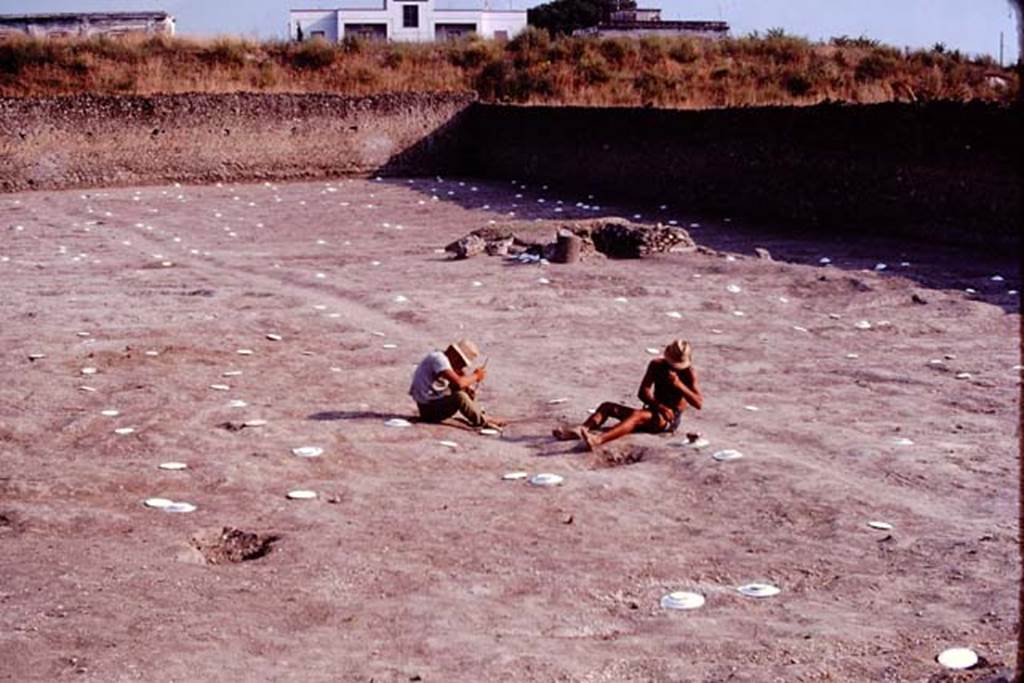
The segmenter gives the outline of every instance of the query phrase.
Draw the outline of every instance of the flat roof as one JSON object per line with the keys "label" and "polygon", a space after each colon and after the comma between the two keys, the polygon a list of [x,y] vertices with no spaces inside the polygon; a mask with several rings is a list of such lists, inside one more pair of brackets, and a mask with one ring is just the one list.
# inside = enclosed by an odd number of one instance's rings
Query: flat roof
{"label": "flat roof", "polygon": [[75,13],[46,13],[24,14],[0,14],[0,21],[55,21],[60,20],[65,21],[85,18],[94,19],[165,19],[170,17],[173,21],[173,16],[166,12],[77,12]]}

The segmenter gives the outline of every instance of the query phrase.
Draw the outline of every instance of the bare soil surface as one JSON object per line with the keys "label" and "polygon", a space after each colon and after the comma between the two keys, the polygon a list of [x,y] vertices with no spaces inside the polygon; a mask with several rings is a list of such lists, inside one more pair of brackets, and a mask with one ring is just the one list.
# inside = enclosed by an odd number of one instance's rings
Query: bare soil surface
{"label": "bare soil surface", "polygon": [[[694,218],[673,207],[580,207],[594,201],[499,183],[417,179],[33,193],[0,196],[0,341],[0,677],[8,680],[597,681],[989,681],[1008,674],[1016,655],[1019,362],[1019,276],[1013,255],[990,258],[899,242],[766,238],[723,217]],[[677,221],[710,250],[639,260],[596,260],[570,266],[518,264],[489,256],[454,262],[435,250],[511,210],[520,218],[613,215]],[[677,336],[692,340],[707,404],[673,436],[637,435],[609,453],[588,455],[550,437],[552,426],[581,421],[602,399],[632,403],[649,354]],[[476,340],[490,361],[480,400],[495,414],[513,420],[502,436],[485,436],[459,424],[388,427],[386,420],[415,415],[406,391],[412,370],[424,353],[463,335]],[[934,657],[954,645],[973,648],[983,659],[971,672],[946,673]],[[658,601],[672,590],[701,592],[707,603],[693,611],[666,611]],[[513,471],[560,473],[564,485],[546,488],[501,478]],[[754,581],[780,587],[776,597],[748,598],[736,589]],[[153,496],[198,507],[177,513],[143,505]],[[684,431],[700,431],[711,446],[686,449]],[[718,463],[712,452],[739,449],[745,458]],[[312,501],[285,497],[297,488],[316,492]],[[318,457],[298,457],[292,448],[322,447]],[[756,259],[753,247],[769,247],[776,261]]]}

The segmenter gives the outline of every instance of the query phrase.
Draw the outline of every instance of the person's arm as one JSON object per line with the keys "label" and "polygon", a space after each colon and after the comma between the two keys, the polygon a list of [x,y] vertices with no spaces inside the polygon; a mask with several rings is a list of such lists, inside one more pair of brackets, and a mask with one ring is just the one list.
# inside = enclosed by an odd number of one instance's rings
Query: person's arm
{"label": "person's arm", "polygon": [[688,404],[698,410],[702,409],[703,401],[703,396],[700,389],[695,369],[691,366],[689,370],[691,382],[686,382],[681,380],[673,372],[673,382],[683,395],[676,409],[679,413],[685,410]]}
{"label": "person's arm", "polygon": [[644,404],[658,413],[664,420],[671,420],[673,417],[673,407],[659,403],[654,394],[654,380],[656,369],[655,365],[656,361],[652,361],[648,366],[638,392],[638,397]]}
{"label": "person's arm", "polygon": [[460,390],[464,390],[484,380],[486,376],[486,369],[482,367],[475,370],[475,371],[466,375],[461,375],[448,368],[440,372],[438,376],[443,378],[448,381],[451,386],[456,387]]}

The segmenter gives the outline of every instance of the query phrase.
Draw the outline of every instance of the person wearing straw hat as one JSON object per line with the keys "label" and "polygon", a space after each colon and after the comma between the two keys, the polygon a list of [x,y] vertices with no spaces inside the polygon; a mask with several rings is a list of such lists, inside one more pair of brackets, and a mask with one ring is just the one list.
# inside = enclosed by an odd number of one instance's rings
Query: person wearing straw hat
{"label": "person wearing straw hat", "polygon": [[479,348],[469,339],[462,339],[449,345],[444,352],[434,351],[426,355],[415,370],[409,393],[417,404],[421,419],[426,422],[439,423],[459,413],[474,427],[499,427],[497,421],[487,418],[484,410],[475,402],[476,386],[486,378],[486,367],[480,367],[467,374],[465,371],[479,355]]}
{"label": "person wearing straw hat", "polygon": [[[703,398],[692,362],[692,345],[686,340],[675,340],[666,346],[662,356],[651,361],[648,366],[637,395],[644,405],[643,409],[635,409],[625,405],[611,402],[603,402],[590,417],[579,427],[562,426],[552,431],[555,437],[562,440],[582,439],[588,450],[594,450],[603,444],[634,432],[660,433],[677,429],[683,412],[690,406],[698,410],[702,408]],[[620,422],[605,432],[598,431],[610,417]]]}

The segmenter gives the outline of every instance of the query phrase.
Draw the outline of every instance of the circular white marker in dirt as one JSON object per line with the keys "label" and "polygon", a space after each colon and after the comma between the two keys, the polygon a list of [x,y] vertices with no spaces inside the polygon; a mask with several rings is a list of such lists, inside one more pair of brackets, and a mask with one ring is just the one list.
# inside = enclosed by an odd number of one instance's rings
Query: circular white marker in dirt
{"label": "circular white marker in dirt", "polygon": [[960,372],[955,375],[956,380],[957,379],[964,380],[972,378],[972,374],[968,372]]}
{"label": "circular white marker in dirt", "polygon": [[564,477],[560,475],[549,473],[539,473],[529,478],[529,483],[536,486],[544,486],[549,487],[561,485],[564,481]]}
{"label": "circular white marker in dirt", "polygon": [[745,404],[744,409],[748,411],[755,412],[759,411],[761,409],[757,406],[751,405],[746,405]]}
{"label": "circular white marker in dirt", "polygon": [[254,420],[249,420],[243,423],[245,427],[256,427],[263,426],[267,424],[267,420],[261,419],[252,419]]}
{"label": "circular white marker in dirt", "polygon": [[80,331],[75,334],[80,337],[87,337],[91,336],[91,333],[86,331]]}
{"label": "circular white marker in dirt", "polygon": [[229,377],[238,376],[242,375],[242,371],[238,370],[234,370],[232,371],[226,371],[222,373],[223,378],[224,377]]}
{"label": "circular white marker in dirt", "polygon": [[859,354],[855,353],[847,353],[849,354],[845,354],[845,358],[850,359],[857,359],[859,358]]}
{"label": "circular white marker in dirt", "polygon": [[401,418],[391,418],[384,422],[385,426],[399,428],[404,428],[412,426],[411,422],[405,419]]}
{"label": "circular white marker in dirt", "polygon": [[649,347],[644,350],[649,354],[652,355],[660,355],[661,352],[659,348]]}
{"label": "circular white marker in dirt", "polygon": [[232,400],[228,403],[228,407],[236,408],[240,408],[247,407],[247,403],[243,400],[239,399],[234,399],[236,400]]}
{"label": "circular white marker in dirt", "polygon": [[40,353],[32,353],[27,356],[31,360],[37,360],[41,359],[46,358],[46,354]]}
{"label": "circular white marker in dirt", "polygon": [[556,399],[551,399],[546,402],[550,405],[555,405],[564,403],[568,402],[569,398],[554,398]]}
{"label": "circular white marker in dirt", "polygon": [[740,286],[733,284],[731,284],[726,287],[727,291],[731,293],[740,293],[742,290]]}
{"label": "circular white marker in dirt", "polygon": [[408,301],[408,298],[403,295],[397,295],[392,299],[396,303],[404,303]]}
{"label": "circular white marker in dirt", "polygon": [[186,470],[189,466],[185,463],[179,462],[165,462],[158,465],[158,468],[162,470],[175,471]]}
{"label": "circular white marker in dirt", "polygon": [[220,391],[226,391],[230,390],[230,386],[223,384],[212,384],[208,386],[210,389]]}
{"label": "circular white marker in dirt", "polygon": [[159,352],[155,350],[148,350],[144,352],[144,355],[150,357],[155,357],[159,356]]}
{"label": "circular white marker in dirt", "polygon": [[762,598],[771,597],[779,594],[782,591],[777,587],[770,584],[753,583],[740,586],[737,590],[742,594],[749,597]]}
{"label": "circular white marker in dirt", "polygon": [[979,659],[976,653],[972,650],[968,648],[951,648],[945,650],[937,656],[937,661],[947,668],[959,670],[968,669],[974,666],[978,663]]}
{"label": "circular white marker in dirt", "polygon": [[665,609],[684,610],[696,609],[702,607],[705,603],[705,597],[698,593],[679,591],[667,594],[660,599],[660,606]]}
{"label": "circular white marker in dirt", "polygon": [[881,521],[868,521],[866,525],[873,529],[882,530],[891,530],[894,528],[892,524],[887,522]]}
{"label": "circular white marker in dirt", "polygon": [[392,343],[386,343],[382,345],[383,350],[384,349],[389,350],[397,349],[399,345]]}
{"label": "circular white marker in dirt", "polygon": [[898,437],[893,440],[894,445],[903,446],[909,446],[915,444],[911,439],[904,437]]}
{"label": "circular white marker in dirt", "polygon": [[517,480],[523,480],[528,478],[529,476],[528,472],[520,471],[514,471],[502,475],[502,480],[510,481]]}
{"label": "circular white marker in dirt", "polygon": [[128,435],[134,433],[135,429],[131,427],[124,427],[122,428],[116,428],[114,431],[115,434],[122,435]]}
{"label": "circular white marker in dirt", "polygon": [[287,498],[295,500],[308,500],[315,499],[317,495],[316,491],[306,490],[292,490],[287,493]]}
{"label": "circular white marker in dirt", "polygon": [[500,430],[492,428],[482,428],[479,430],[479,434],[491,436],[498,435],[501,433]]}
{"label": "circular white marker in dirt", "polygon": [[174,501],[168,499],[155,497],[147,499],[142,503],[147,507],[158,509],[164,509],[174,504]]}
{"label": "circular white marker in dirt", "polygon": [[93,387],[83,385],[79,387],[79,390],[90,393],[95,393],[97,390]]}
{"label": "circular white marker in dirt", "polygon": [[854,326],[855,328],[864,330],[871,329],[872,326],[870,322],[866,320],[862,320],[855,323]]}
{"label": "circular white marker in dirt", "polygon": [[282,341],[283,339],[282,335],[271,333],[270,334],[266,334],[266,339],[272,341]]}
{"label": "circular white marker in dirt", "polygon": [[307,446],[303,447],[292,448],[292,453],[297,456],[307,458],[319,457],[324,452],[322,447]]}
{"label": "circular white marker in dirt", "polygon": [[711,457],[720,462],[726,462],[740,459],[744,457],[742,453],[733,449],[727,449],[723,450],[717,451]]}
{"label": "circular white marker in dirt", "polygon": [[85,367],[80,370],[82,375],[93,375],[97,374],[98,370],[94,367]]}
{"label": "circular white marker in dirt", "polygon": [[458,444],[456,442],[448,440],[439,440],[438,444],[451,449],[455,449],[458,448]]}
{"label": "circular white marker in dirt", "polygon": [[238,355],[249,356],[253,355],[253,350],[249,349],[238,349],[236,352]]}
{"label": "circular white marker in dirt", "polygon": [[109,417],[115,417],[121,414],[117,409],[106,409],[101,411],[101,415]]}
{"label": "circular white marker in dirt", "polygon": [[740,310],[736,310],[732,312],[733,315],[737,317],[743,317],[747,314]]}
{"label": "circular white marker in dirt", "polygon": [[688,441],[682,444],[684,448],[689,448],[697,450],[705,448],[711,444],[708,439],[702,437],[692,441]]}
{"label": "circular white marker in dirt", "polygon": [[163,508],[164,511],[170,513],[189,513],[194,512],[197,508],[197,506],[191,503],[185,502],[172,502],[172,504]]}
{"label": "circular white marker in dirt", "polygon": [[665,314],[669,317],[676,319],[680,319],[683,317],[681,313],[677,311],[670,311]]}

